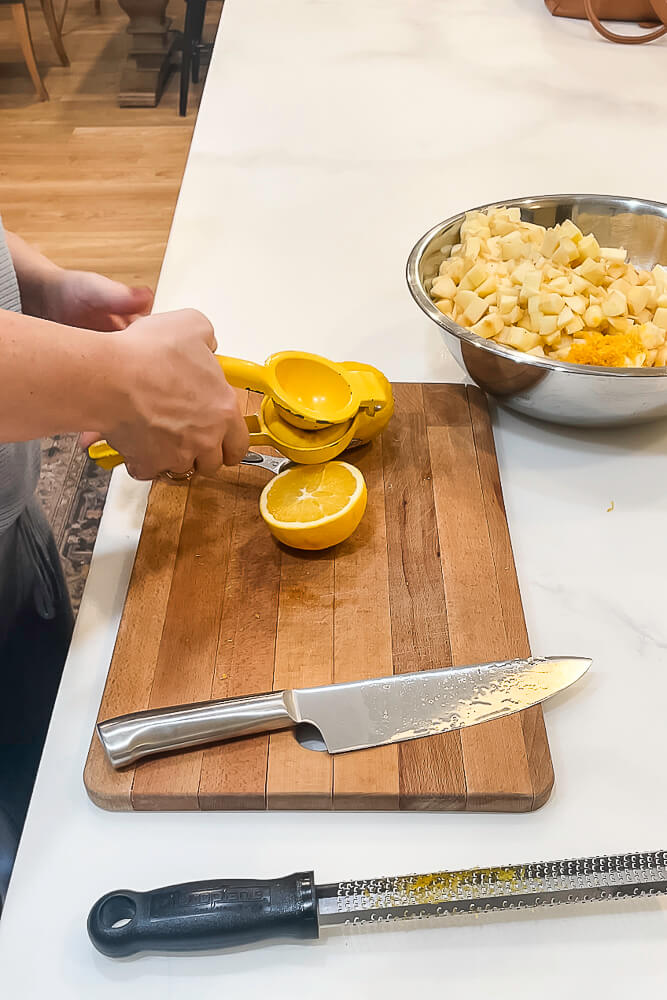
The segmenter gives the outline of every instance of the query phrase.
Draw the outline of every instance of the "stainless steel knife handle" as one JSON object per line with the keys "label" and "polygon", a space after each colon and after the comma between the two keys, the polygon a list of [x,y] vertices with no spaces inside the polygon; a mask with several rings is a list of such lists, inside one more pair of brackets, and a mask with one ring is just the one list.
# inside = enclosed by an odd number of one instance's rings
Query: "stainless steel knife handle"
{"label": "stainless steel knife handle", "polygon": [[109,760],[114,768],[125,766],[153,754],[196,746],[215,741],[289,728],[296,724],[290,709],[290,692],[279,691],[258,695],[233,698],[134,713],[98,723],[97,732]]}

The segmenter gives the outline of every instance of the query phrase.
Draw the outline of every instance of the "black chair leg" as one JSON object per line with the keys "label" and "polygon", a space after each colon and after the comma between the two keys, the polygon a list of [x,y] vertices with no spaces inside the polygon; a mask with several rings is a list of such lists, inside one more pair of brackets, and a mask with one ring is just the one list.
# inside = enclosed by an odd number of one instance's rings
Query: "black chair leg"
{"label": "black chair leg", "polygon": [[194,23],[195,15],[193,9],[195,5],[193,0],[189,0],[186,5],[185,26],[184,24],[181,70],[179,112],[180,116],[186,116],[187,112],[188,96],[191,69],[194,37]]}
{"label": "black chair leg", "polygon": [[194,41],[192,61],[192,80],[194,84],[199,84],[200,66],[200,47],[202,40],[206,7],[206,0],[196,0],[195,7],[196,5],[194,32]]}

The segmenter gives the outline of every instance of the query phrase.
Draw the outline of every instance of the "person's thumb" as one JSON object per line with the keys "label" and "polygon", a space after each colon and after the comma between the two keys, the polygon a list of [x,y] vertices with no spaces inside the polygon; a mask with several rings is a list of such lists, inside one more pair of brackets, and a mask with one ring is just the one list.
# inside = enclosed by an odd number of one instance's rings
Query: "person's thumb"
{"label": "person's thumb", "polygon": [[109,313],[125,317],[149,314],[153,302],[153,292],[148,286],[127,286],[119,282],[109,282],[104,293],[104,304]]}

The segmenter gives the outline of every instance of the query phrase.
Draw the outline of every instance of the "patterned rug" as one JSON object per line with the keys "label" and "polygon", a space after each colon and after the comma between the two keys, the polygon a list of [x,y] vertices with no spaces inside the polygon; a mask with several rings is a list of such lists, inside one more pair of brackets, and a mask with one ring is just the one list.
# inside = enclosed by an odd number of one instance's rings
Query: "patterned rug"
{"label": "patterned rug", "polygon": [[42,473],[38,489],[38,494],[53,530],[61,556],[74,610],[78,611],[86,580],[111,473],[100,468],[87,458],[87,453],[79,448],[77,435],[59,435],[42,440]]}

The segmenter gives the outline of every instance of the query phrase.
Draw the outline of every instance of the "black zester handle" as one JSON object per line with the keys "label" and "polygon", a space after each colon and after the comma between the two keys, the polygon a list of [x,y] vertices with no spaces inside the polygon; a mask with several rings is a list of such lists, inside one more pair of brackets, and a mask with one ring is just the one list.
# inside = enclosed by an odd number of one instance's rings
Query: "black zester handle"
{"label": "black zester handle", "polygon": [[313,872],[303,872],[271,880],[240,879],[223,879],[180,884],[145,892],[115,891],[100,898],[91,909],[88,920],[88,934],[98,951],[110,957],[124,957],[144,951],[184,951],[216,949],[280,937],[317,938],[319,934],[316,894]]}

